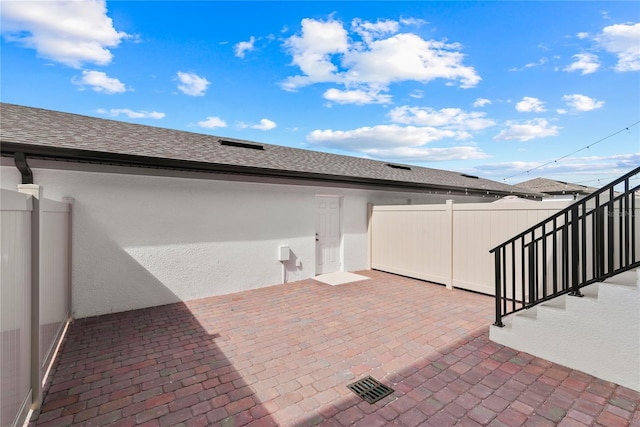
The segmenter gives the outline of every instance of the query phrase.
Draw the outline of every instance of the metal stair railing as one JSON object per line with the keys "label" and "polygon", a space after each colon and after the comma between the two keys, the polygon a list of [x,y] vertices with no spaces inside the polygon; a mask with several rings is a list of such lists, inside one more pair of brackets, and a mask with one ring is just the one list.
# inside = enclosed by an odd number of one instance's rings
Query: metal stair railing
{"label": "metal stair railing", "polygon": [[503,327],[502,318],[564,294],[582,296],[580,288],[640,266],[640,185],[631,186],[631,180],[640,178],[640,166],[639,167],[489,251],[494,254],[495,266],[495,326]]}

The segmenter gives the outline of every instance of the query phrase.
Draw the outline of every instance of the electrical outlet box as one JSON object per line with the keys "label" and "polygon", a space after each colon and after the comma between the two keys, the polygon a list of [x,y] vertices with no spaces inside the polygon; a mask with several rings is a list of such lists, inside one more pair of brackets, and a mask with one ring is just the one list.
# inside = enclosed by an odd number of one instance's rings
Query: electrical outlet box
{"label": "electrical outlet box", "polygon": [[279,254],[278,261],[288,261],[290,258],[290,248],[287,246],[283,246],[279,247]]}

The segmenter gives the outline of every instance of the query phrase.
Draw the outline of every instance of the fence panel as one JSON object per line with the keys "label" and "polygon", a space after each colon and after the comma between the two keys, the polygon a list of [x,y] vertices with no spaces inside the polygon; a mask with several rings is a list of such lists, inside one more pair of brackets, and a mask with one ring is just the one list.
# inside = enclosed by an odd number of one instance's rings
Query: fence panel
{"label": "fence panel", "polygon": [[566,207],[569,203],[563,201],[559,202],[520,202],[476,204],[459,204],[453,206],[453,287],[494,295],[495,291],[493,264],[493,259],[489,251],[496,246],[539,222]]}
{"label": "fence panel", "polygon": [[0,328],[0,426],[21,425],[32,406],[35,410],[41,402],[41,392],[47,369],[70,315],[71,269],[71,203],[53,201],[42,198],[42,188],[36,185],[26,184],[19,187],[20,193],[1,188],[0,200],[1,212],[0,236],[1,244]]}
{"label": "fence panel", "polygon": [[31,334],[31,234],[32,197],[23,194],[3,189],[0,194],[1,202],[0,235],[1,249],[0,324],[0,425],[6,426],[25,416],[31,404],[31,378],[30,374]]}
{"label": "fence panel", "polygon": [[428,205],[392,206],[375,206],[372,211],[371,226],[371,268],[443,284],[450,286],[494,295],[493,261],[489,250],[569,205],[569,201],[539,202],[516,202],[507,203],[488,203]]}
{"label": "fence panel", "polygon": [[65,202],[58,202],[42,198],[40,202],[40,219],[41,223],[40,232],[40,335],[40,365],[41,377],[43,377],[48,366],[59,337],[70,315],[69,298],[70,269],[69,258],[70,236],[70,204]]}
{"label": "fence panel", "polygon": [[450,285],[451,267],[451,219],[450,204],[444,205],[377,206],[373,208],[371,223],[371,242],[372,268],[397,274]]}

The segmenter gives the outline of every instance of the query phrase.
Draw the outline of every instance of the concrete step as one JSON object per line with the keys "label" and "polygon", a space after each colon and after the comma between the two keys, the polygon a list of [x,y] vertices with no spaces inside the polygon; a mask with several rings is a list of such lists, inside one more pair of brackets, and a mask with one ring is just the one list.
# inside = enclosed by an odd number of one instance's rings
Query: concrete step
{"label": "concrete step", "polygon": [[507,317],[502,321],[507,325],[503,328],[491,327],[490,338],[496,342],[590,374],[603,379],[640,391],[640,288],[639,271],[634,270],[609,279],[604,282],[593,284],[582,289],[583,298],[565,295]]}

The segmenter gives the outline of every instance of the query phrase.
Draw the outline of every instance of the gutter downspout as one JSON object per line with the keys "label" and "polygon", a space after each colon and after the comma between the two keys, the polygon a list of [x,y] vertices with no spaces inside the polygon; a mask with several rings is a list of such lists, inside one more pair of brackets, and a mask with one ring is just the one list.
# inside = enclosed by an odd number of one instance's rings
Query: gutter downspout
{"label": "gutter downspout", "polygon": [[14,152],[14,161],[17,168],[20,172],[22,177],[22,184],[33,184],[33,175],[31,170],[27,162],[26,155],[22,152]]}

